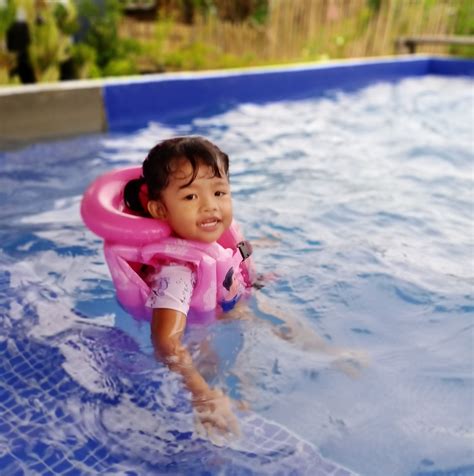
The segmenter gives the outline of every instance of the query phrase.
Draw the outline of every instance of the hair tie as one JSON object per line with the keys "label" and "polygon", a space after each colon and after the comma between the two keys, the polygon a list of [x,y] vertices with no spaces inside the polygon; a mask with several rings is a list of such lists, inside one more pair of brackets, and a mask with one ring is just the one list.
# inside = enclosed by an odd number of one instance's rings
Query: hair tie
{"label": "hair tie", "polygon": [[142,207],[145,212],[148,212],[148,204],[149,200],[148,187],[146,183],[142,183],[139,190],[138,198]]}

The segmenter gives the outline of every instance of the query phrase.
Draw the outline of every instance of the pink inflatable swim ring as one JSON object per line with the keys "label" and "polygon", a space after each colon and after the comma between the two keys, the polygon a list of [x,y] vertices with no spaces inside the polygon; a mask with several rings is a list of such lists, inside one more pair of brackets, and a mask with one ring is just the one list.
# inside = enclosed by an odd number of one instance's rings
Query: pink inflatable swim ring
{"label": "pink inflatable swim ring", "polygon": [[107,173],[96,179],[89,187],[84,194],[81,205],[81,213],[83,220],[88,228],[106,241],[138,246],[156,242],[170,235],[171,231],[169,227],[165,222],[154,219],[136,215],[125,206],[123,195],[124,188],[128,181],[137,178],[141,175],[141,167],[132,167],[117,170]]}

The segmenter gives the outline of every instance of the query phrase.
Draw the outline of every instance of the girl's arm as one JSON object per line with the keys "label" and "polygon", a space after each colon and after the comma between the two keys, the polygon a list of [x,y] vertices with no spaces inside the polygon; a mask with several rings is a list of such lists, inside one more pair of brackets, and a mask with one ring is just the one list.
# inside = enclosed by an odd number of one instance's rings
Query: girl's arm
{"label": "girl's arm", "polygon": [[185,387],[192,393],[193,397],[197,398],[210,392],[210,388],[198,371],[194,367],[191,356],[186,348],[182,343],[182,338],[186,323],[186,316],[181,312],[171,309],[154,309],[151,327],[152,339],[155,351],[155,355],[161,360],[173,371],[182,375]]}
{"label": "girl's arm", "polygon": [[186,315],[173,309],[158,309],[154,308],[151,326],[152,339],[156,356],[166,364],[170,370],[181,375],[185,386],[192,393],[192,403],[197,413],[198,423],[211,439],[217,432],[221,435],[238,434],[238,422],[232,411],[230,399],[217,389],[211,389],[194,365],[190,354],[182,342],[182,338],[186,323]]}

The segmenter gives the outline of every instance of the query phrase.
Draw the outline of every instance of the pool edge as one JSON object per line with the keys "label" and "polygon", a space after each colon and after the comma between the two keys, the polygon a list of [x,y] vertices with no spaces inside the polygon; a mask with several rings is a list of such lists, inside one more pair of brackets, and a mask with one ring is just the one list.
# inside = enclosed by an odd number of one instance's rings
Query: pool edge
{"label": "pool edge", "polygon": [[228,70],[175,73],[145,76],[76,81],[0,88],[0,149],[6,150],[33,142],[107,131],[120,131],[144,127],[159,115],[167,122],[178,121],[181,113],[205,113],[210,103],[222,103],[226,107],[232,107],[241,102],[262,102],[295,97],[303,91],[314,93],[332,89],[350,89],[379,80],[394,80],[406,77],[433,74],[451,76],[474,75],[474,61],[456,58],[417,55],[407,56],[355,59],[315,63],[308,63]]}

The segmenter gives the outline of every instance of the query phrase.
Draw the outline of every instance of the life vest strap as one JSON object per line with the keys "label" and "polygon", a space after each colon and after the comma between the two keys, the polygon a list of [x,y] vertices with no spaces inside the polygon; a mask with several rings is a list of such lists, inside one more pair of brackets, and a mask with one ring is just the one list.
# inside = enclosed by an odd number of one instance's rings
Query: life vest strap
{"label": "life vest strap", "polygon": [[250,257],[253,251],[253,249],[249,241],[245,240],[240,242],[236,245],[236,246],[240,252],[240,253],[242,257],[242,261],[244,261],[249,257]]}

